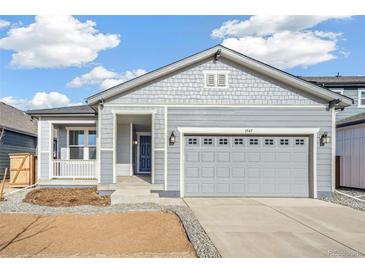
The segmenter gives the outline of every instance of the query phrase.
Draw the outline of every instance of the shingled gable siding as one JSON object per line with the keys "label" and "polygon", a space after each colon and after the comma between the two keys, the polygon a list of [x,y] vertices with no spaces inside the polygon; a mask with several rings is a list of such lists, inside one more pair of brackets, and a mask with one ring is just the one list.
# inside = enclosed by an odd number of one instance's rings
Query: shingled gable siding
{"label": "shingled gable siding", "polygon": [[[211,59],[205,62],[191,67],[185,70],[140,88],[131,92],[109,99],[107,103],[118,104],[219,104],[242,105],[282,105],[314,105],[319,104],[306,96],[302,95],[300,91],[284,86],[277,82],[264,77],[228,61],[221,60],[215,63]],[[209,70],[228,71],[228,88],[204,88],[204,72]]]}

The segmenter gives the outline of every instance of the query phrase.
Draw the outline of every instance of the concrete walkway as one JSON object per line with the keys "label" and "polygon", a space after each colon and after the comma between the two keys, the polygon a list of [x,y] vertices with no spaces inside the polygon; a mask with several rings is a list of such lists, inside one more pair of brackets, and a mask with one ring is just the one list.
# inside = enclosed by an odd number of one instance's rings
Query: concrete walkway
{"label": "concrete walkway", "polygon": [[365,257],[365,212],[358,211],[350,208],[325,202],[320,200],[300,198],[184,198],[220,252],[223,257],[356,257]]}

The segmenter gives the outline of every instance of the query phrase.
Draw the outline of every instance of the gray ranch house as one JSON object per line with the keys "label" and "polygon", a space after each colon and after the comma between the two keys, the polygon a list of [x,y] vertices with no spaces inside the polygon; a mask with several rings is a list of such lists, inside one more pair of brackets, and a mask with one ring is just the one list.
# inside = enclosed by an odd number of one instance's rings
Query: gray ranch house
{"label": "gray ranch house", "polygon": [[39,171],[40,184],[53,185],[97,185],[99,191],[112,191],[118,189],[119,184],[131,177],[138,176],[150,178],[151,189],[178,194],[182,197],[201,196],[309,197],[314,198],[332,193],[335,185],[335,150],[336,110],[349,106],[353,103],[352,99],[284,72],[222,46],[218,45],[89,97],[85,106],[32,111],[28,112],[39,119],[38,135]]}

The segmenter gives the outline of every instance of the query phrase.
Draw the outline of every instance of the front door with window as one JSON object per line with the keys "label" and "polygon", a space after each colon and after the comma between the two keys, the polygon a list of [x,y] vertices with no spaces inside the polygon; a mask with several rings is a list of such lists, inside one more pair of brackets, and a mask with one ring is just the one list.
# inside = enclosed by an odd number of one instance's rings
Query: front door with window
{"label": "front door with window", "polygon": [[150,173],[151,171],[151,136],[140,136],[139,149],[139,172],[144,173]]}

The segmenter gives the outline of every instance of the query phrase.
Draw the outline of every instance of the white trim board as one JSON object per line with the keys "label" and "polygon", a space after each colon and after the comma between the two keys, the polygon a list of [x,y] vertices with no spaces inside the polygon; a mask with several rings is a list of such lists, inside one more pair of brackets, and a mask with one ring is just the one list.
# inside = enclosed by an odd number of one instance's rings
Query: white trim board
{"label": "white trim board", "polygon": [[234,134],[247,135],[280,135],[284,134],[293,135],[309,135],[312,139],[312,151],[308,154],[313,156],[312,163],[312,176],[309,183],[312,183],[312,193],[310,193],[311,197],[317,198],[317,139],[320,128],[215,128],[193,127],[179,127],[178,130],[180,133],[180,197],[183,198],[185,193],[184,186],[184,147],[185,143],[184,140],[185,135],[192,134],[229,134],[236,135]]}
{"label": "white trim board", "polygon": [[[365,92],[365,89],[361,88],[362,89],[358,89],[358,108],[365,108],[365,105],[362,105],[361,102],[361,93],[364,92]],[[365,99],[364,97],[363,99]]]}
{"label": "white trim board", "polygon": [[[206,107],[217,108],[268,108],[318,108],[325,109],[329,106],[325,105],[266,105],[235,105],[213,104],[152,104],[125,104],[111,103],[107,103],[103,105],[105,106],[103,107],[191,107],[202,108]],[[127,111],[129,110],[112,110],[112,112],[114,112]],[[140,111],[138,110],[134,110],[138,112]],[[130,114],[129,112],[126,114]],[[145,114],[149,114],[151,113],[147,113]],[[119,113],[122,114],[124,113]]]}

